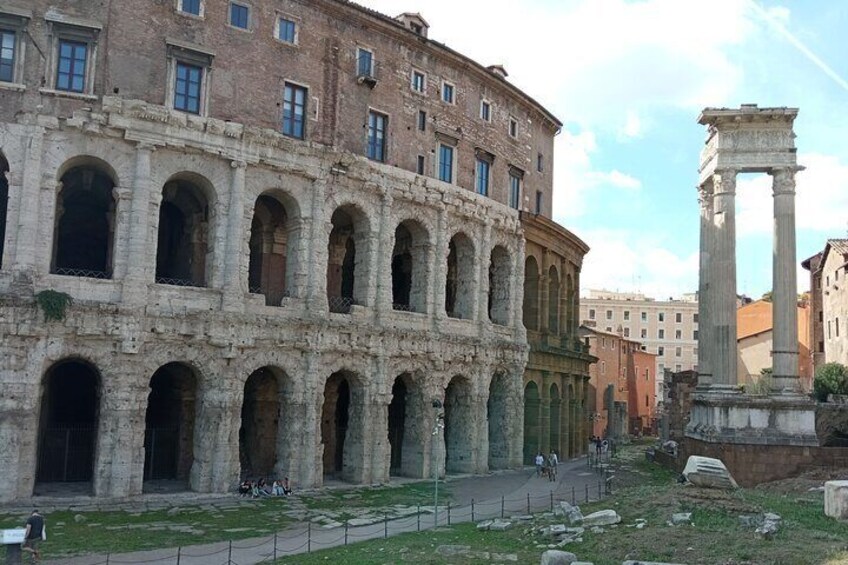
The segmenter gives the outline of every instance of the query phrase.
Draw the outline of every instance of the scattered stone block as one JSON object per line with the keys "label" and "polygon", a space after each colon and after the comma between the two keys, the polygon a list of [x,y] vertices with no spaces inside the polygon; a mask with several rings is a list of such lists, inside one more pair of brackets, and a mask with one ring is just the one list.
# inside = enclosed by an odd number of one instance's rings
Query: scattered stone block
{"label": "scattered stone block", "polygon": [[693,455],[689,457],[682,474],[692,484],[700,487],[726,489],[734,489],[739,487],[721,460]]}
{"label": "scattered stone block", "polygon": [[848,481],[827,481],[824,486],[824,509],[827,516],[838,519],[844,519],[848,518]]}
{"label": "scattered stone block", "polygon": [[582,517],[582,524],[585,526],[605,526],[619,523],[621,521],[621,517],[617,514],[615,510],[608,509],[595,512]]}
{"label": "scattered stone block", "polygon": [[508,561],[513,562],[518,562],[518,558],[517,554],[507,554],[491,553],[490,556],[491,560],[498,562],[504,562]]}
{"label": "scattered stone block", "polygon": [[503,531],[507,530],[511,528],[513,524],[510,520],[495,519],[489,528],[492,531]]}
{"label": "scattered stone block", "polygon": [[691,524],[691,515],[690,511],[685,513],[677,513],[673,514],[671,520],[672,524],[676,526],[684,524]]}
{"label": "scattered stone block", "polygon": [[554,536],[563,534],[567,532],[567,527],[563,524],[555,524],[547,527],[548,534]]}
{"label": "scattered stone block", "polygon": [[778,530],[778,524],[775,522],[767,521],[760,526],[755,530],[756,534],[763,539],[769,540],[773,538],[774,534],[776,534]]}
{"label": "scattered stone block", "polygon": [[596,534],[601,534],[605,533],[605,532],[604,528],[597,526],[593,526],[591,529],[592,532]]}
{"label": "scattered stone block", "polygon": [[442,556],[451,557],[465,555],[470,551],[470,546],[464,545],[441,545],[436,549],[436,553]]}
{"label": "scattered stone block", "polygon": [[489,530],[491,526],[494,522],[493,520],[486,520],[477,524],[476,528],[480,531],[485,531]]}
{"label": "scattered stone block", "polygon": [[571,565],[577,560],[577,556],[574,553],[557,550],[549,549],[542,554],[541,558],[540,565]]}

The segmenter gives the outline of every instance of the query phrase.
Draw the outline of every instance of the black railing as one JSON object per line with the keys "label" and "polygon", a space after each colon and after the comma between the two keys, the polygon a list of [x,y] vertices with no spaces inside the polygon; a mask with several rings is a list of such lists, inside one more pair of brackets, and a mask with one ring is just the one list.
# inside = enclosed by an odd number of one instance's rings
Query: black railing
{"label": "black railing", "polygon": [[340,296],[328,296],[328,306],[330,312],[335,313],[349,314],[353,305],[355,304],[353,298]]}
{"label": "black railing", "polygon": [[103,271],[86,269],[66,268],[58,268],[53,272],[56,274],[66,276],[71,276],[91,278],[102,279],[110,279],[111,275],[107,272]]}
{"label": "black railing", "polygon": [[71,425],[67,426],[51,426],[44,430],[39,451],[39,460],[37,481],[41,482],[91,481],[93,472],[93,463],[96,429],[93,425]]}
{"label": "black railing", "polygon": [[163,284],[175,286],[182,286],[186,287],[195,286],[199,286],[193,281],[189,279],[162,277],[157,276],[154,281],[158,284]]}
{"label": "black railing", "polygon": [[410,304],[400,303],[393,303],[392,306],[393,310],[397,311],[410,312],[414,311],[414,310]]}

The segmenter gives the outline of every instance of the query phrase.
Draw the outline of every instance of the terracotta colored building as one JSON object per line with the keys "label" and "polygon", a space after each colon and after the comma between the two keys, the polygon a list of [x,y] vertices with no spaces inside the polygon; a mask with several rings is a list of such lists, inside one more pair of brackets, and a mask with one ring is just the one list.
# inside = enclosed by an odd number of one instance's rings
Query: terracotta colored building
{"label": "terracotta colored building", "polygon": [[[772,367],[772,303],[761,299],[741,307],[737,311],[737,330],[738,348],[737,367],[738,383],[751,384],[757,381],[763,369]],[[799,374],[802,386],[806,391],[811,387],[812,369],[810,346],[810,306],[798,307]]]}
{"label": "terracotta colored building", "polygon": [[656,409],[656,355],[642,350],[639,346],[634,350],[631,346],[628,356],[628,403],[629,433],[634,434],[650,434],[655,430]]}

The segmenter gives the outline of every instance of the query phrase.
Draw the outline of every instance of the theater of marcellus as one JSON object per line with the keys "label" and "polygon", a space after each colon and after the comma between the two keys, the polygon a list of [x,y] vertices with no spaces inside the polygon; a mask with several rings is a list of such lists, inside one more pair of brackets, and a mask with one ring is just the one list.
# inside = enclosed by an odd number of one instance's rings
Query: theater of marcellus
{"label": "theater of marcellus", "polygon": [[4,0],[0,5],[0,446],[0,503],[72,492],[117,499],[156,489],[231,492],[241,477],[290,477],[295,488],[320,486],[327,476],[357,484],[519,467],[540,449],[572,458],[585,452],[589,354],[577,337],[579,275],[586,244],[552,220],[553,142],[562,125],[549,111],[509,82],[503,66],[485,67],[428,38],[428,24],[418,13],[388,17],[343,0],[161,0],[134,4],[53,0]]}

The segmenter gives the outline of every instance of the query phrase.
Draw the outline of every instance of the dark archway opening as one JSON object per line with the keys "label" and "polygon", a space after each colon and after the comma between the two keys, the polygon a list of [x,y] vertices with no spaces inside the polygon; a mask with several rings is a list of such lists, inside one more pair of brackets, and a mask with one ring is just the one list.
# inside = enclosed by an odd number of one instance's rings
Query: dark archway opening
{"label": "dark archway opening", "polygon": [[294,222],[290,219],[285,207],[274,197],[262,194],[256,201],[251,227],[249,246],[250,251],[249,268],[249,292],[257,294],[264,294],[267,306],[279,306],[284,298],[290,295],[290,286],[288,282],[291,277],[288,266],[293,237],[296,233]]}
{"label": "dark archway opening", "polygon": [[489,268],[489,283],[488,306],[489,319],[494,323],[500,325],[507,325],[509,321],[510,279],[511,272],[509,252],[501,246],[497,246],[492,250]]}
{"label": "dark archway opening", "polygon": [[445,473],[460,473],[473,472],[473,416],[471,408],[471,384],[467,378],[460,376],[455,376],[451,380],[445,392],[444,414],[445,456]]}
{"label": "dark archway opening", "polygon": [[8,190],[9,186],[7,176],[10,170],[8,162],[2,152],[0,152],[0,269],[4,266],[3,261],[5,241],[7,218],[8,199],[9,195]]}
{"label": "dark archway opening", "polygon": [[389,440],[391,452],[390,461],[390,474],[395,475],[402,475],[403,450],[405,426],[407,414],[407,388],[403,379],[400,377],[396,379],[392,389],[392,399],[388,411]]}
{"label": "dark archway opening", "polygon": [[427,268],[427,235],[423,228],[415,221],[405,221],[396,228],[391,267],[392,281],[392,304],[394,310],[425,312]]}
{"label": "dark archway opening", "polygon": [[55,274],[107,279],[112,277],[112,246],[114,235],[115,200],[113,196],[114,183],[111,177],[96,168],[88,166],[79,166],[71,169],[61,177],[61,189],[57,199],[54,236],[54,251],[51,272]]}
{"label": "dark archway opening", "polygon": [[278,431],[281,414],[280,383],[271,368],[263,367],[252,373],[248,378],[244,387],[244,396],[241,413],[241,426],[239,430],[239,455],[242,478],[274,477],[277,460]]}
{"label": "dark archway opening", "polygon": [[178,482],[183,488],[187,487],[194,458],[194,434],[196,415],[196,402],[197,378],[194,371],[186,365],[179,363],[169,363],[159,368],[151,378],[146,414],[144,447],[145,451],[144,481],[167,481]]}
{"label": "dark archway opening", "polygon": [[352,215],[354,211],[340,208],[333,213],[332,220],[332,228],[329,239],[328,248],[327,292],[329,311],[337,313],[348,313],[352,305],[356,303],[356,271],[357,255],[355,219]]}
{"label": "dark archway opening", "polygon": [[202,189],[195,183],[181,178],[165,183],[159,216],[158,239],[156,266],[156,282],[162,284],[202,287],[207,285],[206,267],[210,250],[208,242],[210,215],[210,207]]}
{"label": "dark archway opening", "polygon": [[[93,477],[99,410],[100,378],[95,369],[89,365],[79,361],[70,360],[57,363],[47,372],[42,382],[43,391],[41,400],[39,444],[36,483],[50,483],[91,482]],[[37,495],[44,489],[39,487]]]}
{"label": "dark archway opening", "polygon": [[473,286],[474,248],[469,238],[462,233],[458,233],[449,241],[449,251],[447,259],[447,270],[445,294],[445,309],[448,317],[464,319],[471,319],[473,315],[472,307],[473,303]]}
{"label": "dark archway opening", "polygon": [[539,330],[539,273],[538,264],[535,258],[531,256],[525,260],[524,286],[523,309],[523,321],[525,328],[532,330]]}
{"label": "dark archway opening", "polygon": [[540,439],[540,399],[538,387],[535,382],[531,381],[525,385],[524,396],[524,447],[523,452],[525,465],[532,465],[535,457],[541,448]]}
{"label": "dark archway opening", "polygon": [[562,404],[558,387],[552,383],[549,393],[550,398],[549,403],[549,418],[550,422],[549,433],[549,443],[551,451],[555,451],[560,459],[564,458],[560,442],[561,432],[561,414]]}
{"label": "dark archway opening", "polygon": [[324,392],[324,401],[322,409],[322,442],[324,447],[323,456],[324,474],[338,478],[349,476],[349,469],[350,463],[347,456],[350,450],[349,442],[357,440],[351,428],[353,420],[352,407],[353,401],[351,375],[344,371],[333,373],[327,381]]}
{"label": "dark archway opening", "polygon": [[552,334],[558,334],[560,330],[559,328],[560,312],[560,301],[561,303],[559,276],[555,266],[550,267],[548,277],[548,300],[549,304],[548,321],[548,331]]}
{"label": "dark archway opening", "polygon": [[508,397],[507,376],[502,373],[496,373],[490,382],[489,395],[487,402],[487,416],[489,445],[488,464],[490,470],[508,468],[510,464],[509,455],[509,437],[510,427],[508,417]]}

